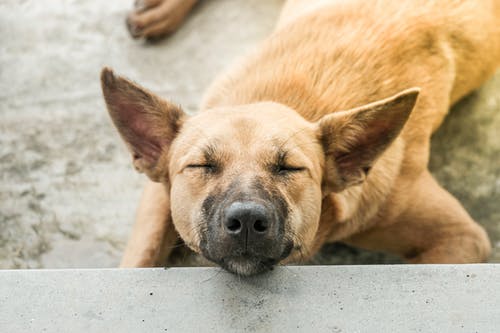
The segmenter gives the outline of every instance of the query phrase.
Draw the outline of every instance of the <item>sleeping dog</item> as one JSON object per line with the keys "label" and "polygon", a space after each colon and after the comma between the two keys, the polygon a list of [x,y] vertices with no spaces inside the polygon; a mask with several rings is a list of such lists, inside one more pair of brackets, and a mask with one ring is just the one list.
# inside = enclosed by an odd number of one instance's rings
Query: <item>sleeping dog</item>
{"label": "sleeping dog", "polygon": [[[179,107],[105,68],[101,76],[103,92],[111,118],[131,152],[135,167],[150,178],[139,207],[136,223],[122,262],[123,267],[163,265],[178,237],[194,251],[232,272],[242,275],[259,273],[281,263],[300,262],[311,257],[327,242],[341,241],[359,247],[393,253],[412,263],[465,263],[486,261],[490,251],[490,243],[484,230],[469,215],[455,198],[438,184],[428,171],[430,137],[442,122],[452,104],[481,85],[496,69],[500,62],[500,0],[429,1],[353,0],[290,0],[285,4],[275,30],[257,49],[215,81],[208,90],[197,114],[189,117]],[[157,6],[146,7],[143,12],[161,21],[163,1],[154,1]]]}

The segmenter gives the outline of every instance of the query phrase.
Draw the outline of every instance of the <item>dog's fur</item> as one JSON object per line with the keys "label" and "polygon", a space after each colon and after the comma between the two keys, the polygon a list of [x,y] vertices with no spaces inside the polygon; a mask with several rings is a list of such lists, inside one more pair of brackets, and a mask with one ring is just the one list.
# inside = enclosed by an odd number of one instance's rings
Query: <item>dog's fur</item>
{"label": "dog's fur", "polygon": [[[207,231],[206,203],[220,205],[220,196],[256,188],[280,197],[287,206],[286,236],[293,241],[293,250],[282,262],[308,259],[326,242],[341,241],[364,248],[392,252],[413,263],[461,263],[486,261],[490,251],[489,239],[483,229],[472,219],[455,198],[438,185],[427,169],[431,134],[439,127],[452,104],[481,85],[496,69],[500,62],[500,0],[427,0],[393,1],[336,0],[326,1],[290,0],[285,5],[275,31],[259,48],[231,70],[217,79],[208,91],[198,115],[188,117],[179,108],[104,68],[102,75],[103,92],[112,118],[133,153],[135,166],[154,181],[147,185],[140,205],[136,223],[122,262],[123,267],[163,265],[178,233],[188,246],[207,255],[200,246]],[[276,165],[275,154],[285,152],[287,166],[300,167],[281,176],[266,169],[266,165]],[[254,269],[236,263],[225,267],[240,274],[256,273]],[[208,159],[222,166],[217,172],[199,169]]]}

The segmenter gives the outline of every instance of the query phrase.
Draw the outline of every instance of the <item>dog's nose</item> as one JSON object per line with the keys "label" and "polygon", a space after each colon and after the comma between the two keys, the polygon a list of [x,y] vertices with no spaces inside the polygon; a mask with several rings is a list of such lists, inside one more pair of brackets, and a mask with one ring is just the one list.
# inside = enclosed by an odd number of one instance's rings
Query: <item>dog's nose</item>
{"label": "dog's nose", "polygon": [[258,237],[267,235],[271,227],[271,220],[268,216],[267,208],[261,204],[253,202],[234,202],[228,206],[225,213],[224,226],[225,232],[230,235],[238,236],[242,234],[248,233],[249,236]]}

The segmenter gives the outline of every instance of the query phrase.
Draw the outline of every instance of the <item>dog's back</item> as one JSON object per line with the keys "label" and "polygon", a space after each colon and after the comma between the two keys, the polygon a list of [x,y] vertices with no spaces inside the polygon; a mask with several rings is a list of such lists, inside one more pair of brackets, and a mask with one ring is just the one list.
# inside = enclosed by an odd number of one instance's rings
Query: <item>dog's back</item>
{"label": "dog's back", "polygon": [[[422,87],[421,103],[440,103],[432,107],[436,111],[434,115],[421,115],[427,119],[431,116],[432,131],[439,125],[449,106],[478,86],[493,73],[500,61],[500,0],[440,1],[415,0],[403,1],[378,0],[374,1],[344,0],[295,1],[291,0],[285,6],[275,32],[256,53],[228,75],[221,77],[207,94],[203,108],[215,106],[248,103],[260,100],[274,100],[290,106],[310,120],[315,120],[333,111],[346,109],[385,97],[412,86]],[[425,101],[429,91],[437,102]]]}

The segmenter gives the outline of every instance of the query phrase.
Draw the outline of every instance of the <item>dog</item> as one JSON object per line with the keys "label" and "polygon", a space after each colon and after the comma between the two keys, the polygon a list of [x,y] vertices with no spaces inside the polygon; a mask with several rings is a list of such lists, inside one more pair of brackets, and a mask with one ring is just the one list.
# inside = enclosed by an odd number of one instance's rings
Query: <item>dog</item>
{"label": "dog", "polygon": [[271,269],[274,265],[305,261],[328,242],[341,241],[357,247],[396,254],[409,263],[473,263],[487,260],[491,247],[487,234],[469,215],[455,198],[438,184],[428,170],[431,135],[441,124],[451,105],[478,87],[495,72],[500,62],[500,0],[429,1],[351,0],[312,1],[290,0],[284,6],[275,30],[256,50],[215,80],[207,92],[196,115],[188,116],[179,107],[106,68],[101,72],[102,90],[111,119],[131,152],[136,169],[146,174],[151,181],[146,187],[140,203],[134,228],[121,264],[122,268],[163,265],[178,237],[193,250],[231,272],[241,275],[252,275]]}

